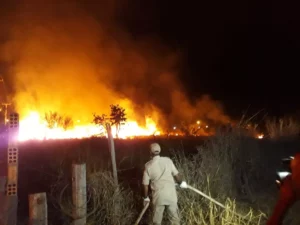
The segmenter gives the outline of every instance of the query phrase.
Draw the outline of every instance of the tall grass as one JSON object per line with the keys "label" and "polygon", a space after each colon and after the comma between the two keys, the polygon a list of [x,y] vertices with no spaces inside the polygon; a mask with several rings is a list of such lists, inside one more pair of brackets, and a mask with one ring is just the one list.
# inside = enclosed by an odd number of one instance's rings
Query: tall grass
{"label": "tall grass", "polygon": [[271,139],[285,138],[287,137],[291,138],[295,137],[299,137],[300,131],[300,126],[299,122],[291,117],[282,117],[284,118],[277,119],[275,118],[266,120],[266,128],[268,135]]}
{"label": "tall grass", "polygon": [[[122,225],[133,224],[133,222],[137,217],[137,210],[134,192],[121,184],[117,185],[115,183],[111,172],[106,170],[90,168],[88,162],[87,165],[87,188],[87,221],[86,225],[98,225],[102,224],[111,225]],[[62,224],[71,224],[72,218],[72,210],[73,206],[72,201],[72,192],[70,184],[72,181],[68,178],[68,174],[63,173],[63,170],[60,170],[60,175],[54,186],[52,186],[51,197],[54,204],[61,213],[61,218]]]}
{"label": "tall grass", "polygon": [[88,219],[88,225],[110,224],[114,225],[133,224],[133,222],[137,216],[136,205],[134,199],[134,193],[130,189],[122,187],[122,185],[115,185],[111,172],[99,171],[93,174],[89,174],[88,179],[89,186],[94,190],[94,194],[93,198],[96,199],[97,204],[95,206],[92,210],[95,211]]}
{"label": "tall grass", "polygon": [[[256,225],[265,223],[267,214],[272,210],[276,197],[274,192],[270,193],[268,183],[264,183],[264,174],[260,171],[265,171],[267,166],[259,153],[264,150],[258,146],[259,141],[250,137],[238,128],[223,132],[219,132],[204,143],[197,147],[197,153],[187,154],[188,150],[183,145],[168,147],[167,142],[162,145],[164,151],[168,150],[174,162],[188,184],[200,190],[225,205],[225,209],[218,206],[189,189],[178,189],[178,201],[181,218],[181,223],[186,225],[209,224],[215,225],[242,224]],[[133,224],[142,208],[142,202],[140,190],[132,190],[124,183],[120,183],[118,187],[114,184],[112,176],[108,169],[100,168],[94,158],[84,157],[87,167],[88,203],[88,213],[87,224],[126,225]],[[53,190],[53,197],[57,198],[56,205],[62,212],[62,224],[70,224],[72,206],[70,185],[65,188],[66,185],[71,183],[70,178],[64,173],[66,169],[61,169],[58,178],[57,184]],[[151,221],[152,208],[150,206],[143,219]],[[236,216],[236,213],[243,216]],[[141,160],[146,162],[146,158]]]}
{"label": "tall grass", "polygon": [[[238,132],[220,133],[216,136],[210,139],[202,146],[198,147],[198,153],[192,156],[186,156],[181,149],[175,150],[173,159],[178,168],[182,173],[188,184],[200,190],[223,204],[227,207],[223,209],[215,205],[201,196],[189,190],[178,190],[179,196],[179,204],[181,211],[182,223],[187,225],[198,224],[261,224],[266,218],[264,214],[258,210],[251,209],[249,205],[240,200],[236,202],[236,198],[242,196],[244,200],[253,200],[254,196],[251,187],[248,182],[248,175],[245,170],[245,166],[251,170],[251,165],[244,165],[241,156],[241,145],[245,140],[244,136]],[[243,215],[243,218],[236,216],[235,213]]]}
{"label": "tall grass", "polygon": [[[214,198],[218,201],[225,204],[225,209],[219,207],[191,190],[185,189],[178,189],[178,201],[181,218],[181,223],[186,225],[207,224],[213,225],[244,224],[255,225],[262,224],[265,219],[265,215],[257,209],[252,209],[251,205],[256,197],[250,182],[253,167],[255,163],[255,157],[251,157],[252,161],[246,163],[245,151],[248,151],[245,147],[257,149],[254,142],[248,140],[241,132],[235,131],[219,133],[214,137],[210,138],[204,145],[198,146],[198,153],[191,155],[186,155],[183,146],[170,150],[172,154],[172,158],[178,169],[183,175],[188,184],[200,190]],[[88,209],[87,224],[92,225],[100,224],[113,225],[128,225],[133,224],[142,208],[140,194],[128,188],[125,184],[115,185],[111,173],[106,170],[96,167],[91,158],[91,164],[86,157],[87,168],[88,202]],[[57,205],[59,209],[63,212],[65,224],[70,224],[72,213],[71,192],[70,187],[64,188],[70,181],[62,168],[57,184],[51,193],[56,193]],[[150,207],[144,218],[151,220],[152,208]],[[242,215],[243,217],[236,216],[236,213]],[[249,151],[248,154],[256,154]]]}

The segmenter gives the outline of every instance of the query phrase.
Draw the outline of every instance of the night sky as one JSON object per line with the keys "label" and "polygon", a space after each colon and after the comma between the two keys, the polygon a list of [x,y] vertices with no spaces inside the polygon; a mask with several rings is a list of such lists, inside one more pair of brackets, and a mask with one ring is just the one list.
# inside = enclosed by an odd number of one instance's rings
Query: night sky
{"label": "night sky", "polygon": [[166,44],[183,53],[185,57],[184,67],[181,73],[181,78],[190,97],[194,98],[206,93],[223,102],[227,112],[234,116],[241,115],[248,107],[252,113],[262,109],[270,115],[280,116],[287,113],[295,113],[299,107],[298,95],[299,84],[298,80],[299,70],[299,49],[300,43],[299,20],[300,16],[297,10],[299,6],[296,2],[270,1],[185,1],[132,0],[128,1],[128,10],[119,17],[127,29],[135,36],[144,36],[151,35],[159,37]]}

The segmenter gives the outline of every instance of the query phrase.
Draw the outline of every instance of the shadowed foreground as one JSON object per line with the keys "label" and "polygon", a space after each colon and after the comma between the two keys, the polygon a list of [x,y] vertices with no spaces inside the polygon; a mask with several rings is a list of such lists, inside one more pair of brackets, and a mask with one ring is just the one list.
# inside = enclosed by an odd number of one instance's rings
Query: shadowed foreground
{"label": "shadowed foreground", "polygon": [[[293,154],[300,148],[300,140],[284,140],[280,141],[260,140],[246,137],[238,134],[230,133],[217,135],[206,140],[197,138],[173,139],[163,139],[115,140],[117,163],[121,191],[116,194],[111,174],[111,162],[106,139],[95,138],[80,140],[65,140],[41,142],[35,141],[20,144],[19,187],[19,201],[18,220],[25,223],[28,218],[28,194],[47,191],[49,224],[70,224],[70,217],[65,209],[70,208],[70,189],[67,189],[60,198],[61,191],[70,181],[71,166],[72,162],[87,162],[87,170],[88,190],[94,189],[98,192],[89,192],[90,199],[88,211],[94,211],[93,208],[98,207],[95,213],[88,218],[88,224],[113,224],[113,220],[119,224],[133,224],[142,208],[141,191],[141,181],[144,163],[149,160],[148,146],[153,140],[161,144],[163,155],[172,157],[179,170],[183,173],[187,182],[191,185],[216,199],[242,215],[247,215],[245,221],[235,217],[229,212],[213,205],[199,195],[186,190],[178,190],[180,207],[183,224],[199,224],[205,222],[209,224],[246,224],[247,220],[251,220],[251,224],[265,224],[266,218],[262,213],[269,215],[274,206],[278,193],[275,183],[275,173],[279,166],[282,158]],[[295,214],[297,206],[294,206],[287,218],[288,224],[298,224],[300,218]],[[122,213],[118,216],[113,216],[112,207],[117,201]],[[151,211],[149,207],[142,220],[141,224],[145,224],[151,216]]]}

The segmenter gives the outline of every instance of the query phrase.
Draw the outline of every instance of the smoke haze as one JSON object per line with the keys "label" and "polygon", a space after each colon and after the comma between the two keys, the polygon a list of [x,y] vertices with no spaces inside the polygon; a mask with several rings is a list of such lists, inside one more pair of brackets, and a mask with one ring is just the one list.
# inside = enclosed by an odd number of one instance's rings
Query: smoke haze
{"label": "smoke haze", "polygon": [[117,25],[115,18],[118,11],[116,1],[101,1],[101,6],[83,4],[79,1],[76,3],[72,2],[60,3],[60,1],[50,0],[46,1],[24,1],[27,3],[11,4],[9,13],[4,15],[6,23],[2,24],[2,29],[5,34],[1,48],[1,59],[8,67],[9,81],[14,87],[13,101],[16,109],[22,116],[26,116],[29,111],[34,110],[38,111],[42,114],[51,110],[70,115],[75,119],[91,121],[93,112],[100,114],[108,112],[110,104],[119,104],[126,108],[129,118],[135,119],[142,123],[145,115],[152,116],[158,123],[198,118],[206,118],[218,122],[227,122],[228,118],[223,112],[220,104],[214,101],[208,95],[201,98],[196,105],[191,105],[177,77],[180,70],[181,55],[169,49],[153,39],[137,40]]}

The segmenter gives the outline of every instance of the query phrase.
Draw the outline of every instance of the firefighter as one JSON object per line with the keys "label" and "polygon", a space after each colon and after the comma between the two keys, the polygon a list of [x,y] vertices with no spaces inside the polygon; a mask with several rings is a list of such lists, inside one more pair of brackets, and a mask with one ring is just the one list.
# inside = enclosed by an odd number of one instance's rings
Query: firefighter
{"label": "firefighter", "polygon": [[296,202],[300,200],[300,152],[293,157],[291,158],[290,165],[290,172],[286,173],[287,174],[281,181],[277,181],[280,183],[279,190],[280,191],[279,195],[279,199],[278,199],[272,214],[269,219],[267,223],[267,225],[277,225],[282,224],[284,218],[289,208]]}
{"label": "firefighter", "polygon": [[170,217],[171,224],[176,225],[180,225],[180,220],[178,210],[177,200],[177,196],[174,178],[181,188],[187,188],[187,184],[180,176],[178,171],[173,162],[169,157],[160,157],[161,148],[158,143],[151,143],[150,148],[151,160],[145,164],[145,167],[143,175],[143,189],[144,205],[151,203],[148,194],[148,188],[150,183],[152,194],[153,216],[152,220],[154,225],[159,225],[162,223],[163,215],[165,208]]}

